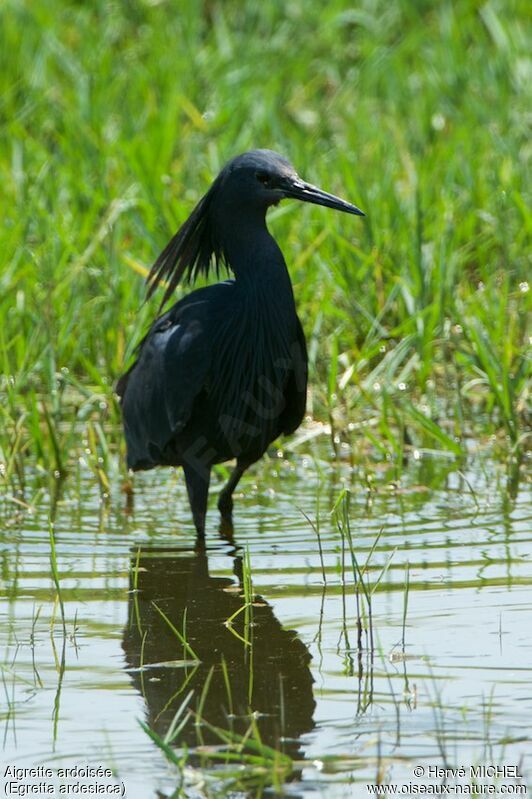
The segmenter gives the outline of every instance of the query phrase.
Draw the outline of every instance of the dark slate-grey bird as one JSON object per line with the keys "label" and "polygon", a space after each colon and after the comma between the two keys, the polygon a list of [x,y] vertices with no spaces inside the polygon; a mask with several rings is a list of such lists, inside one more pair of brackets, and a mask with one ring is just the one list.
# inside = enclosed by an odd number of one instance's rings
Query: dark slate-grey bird
{"label": "dark slate-grey bird", "polygon": [[282,252],[266,227],[266,211],[284,198],[292,198],[361,216],[359,208],[302,180],[286,159],[270,150],[252,150],[228,162],[200,202],[154,263],[147,279],[149,298],[160,283],[167,285],[160,308],[168,301],[181,279],[190,281],[226,266],[235,278],[195,290],[180,300],[154,322],[138,348],[136,361],[118,382],[126,438],[128,468],[145,471],[159,465],[182,466],[197,535],[204,536],[211,466],[236,458],[235,468],[219,497],[218,507],[224,520],[231,522],[233,504],[232,495],[244,471],[261,457],[278,435],[293,433],[301,423],[305,410],[307,382],[307,354],[304,334],[296,310],[291,282]]}

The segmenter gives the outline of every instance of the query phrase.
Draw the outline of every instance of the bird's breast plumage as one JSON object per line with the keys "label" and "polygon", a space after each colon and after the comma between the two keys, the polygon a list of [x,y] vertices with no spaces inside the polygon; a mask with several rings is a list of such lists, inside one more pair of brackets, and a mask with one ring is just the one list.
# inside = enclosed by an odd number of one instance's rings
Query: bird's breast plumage
{"label": "bird's breast plumage", "polygon": [[247,448],[256,448],[263,451],[279,433],[279,422],[286,404],[285,393],[287,384],[293,370],[294,348],[297,344],[297,317],[294,309],[280,309],[260,296],[238,298],[219,329],[214,343],[212,364],[207,393],[216,409],[216,415],[219,430],[235,454]]}

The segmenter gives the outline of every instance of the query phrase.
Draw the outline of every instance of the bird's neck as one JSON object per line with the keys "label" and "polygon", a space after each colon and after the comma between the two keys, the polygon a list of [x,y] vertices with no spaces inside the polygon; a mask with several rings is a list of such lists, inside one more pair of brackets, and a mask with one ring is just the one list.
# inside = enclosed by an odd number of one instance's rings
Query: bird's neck
{"label": "bird's neck", "polygon": [[283,255],[277,243],[268,231],[265,220],[264,215],[258,215],[254,218],[240,220],[235,224],[233,220],[223,227],[224,233],[222,243],[224,254],[229,266],[235,275],[238,284],[246,284],[258,291],[270,288],[276,293],[283,292],[293,298],[292,289],[289,275]]}

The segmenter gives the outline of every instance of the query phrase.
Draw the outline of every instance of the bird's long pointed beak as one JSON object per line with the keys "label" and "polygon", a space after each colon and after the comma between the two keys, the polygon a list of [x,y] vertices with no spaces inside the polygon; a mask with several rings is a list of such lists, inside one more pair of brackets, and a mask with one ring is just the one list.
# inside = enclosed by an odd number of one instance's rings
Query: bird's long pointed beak
{"label": "bird's long pointed beak", "polygon": [[292,198],[311,203],[327,207],[355,215],[365,216],[364,212],[352,204],[311,184],[305,182],[299,178],[292,179],[284,188],[284,193],[287,198]]}

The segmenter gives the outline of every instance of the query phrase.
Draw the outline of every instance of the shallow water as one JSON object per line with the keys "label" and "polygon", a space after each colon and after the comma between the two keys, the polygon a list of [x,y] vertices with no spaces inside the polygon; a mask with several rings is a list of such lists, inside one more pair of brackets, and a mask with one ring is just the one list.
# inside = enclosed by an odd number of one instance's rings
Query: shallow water
{"label": "shallow water", "polygon": [[[530,634],[532,507],[530,491],[523,485],[512,500],[507,493],[504,468],[485,458],[472,459],[467,467],[426,452],[406,465],[398,482],[392,482],[393,470],[379,469],[369,487],[346,465],[334,470],[327,464],[328,449],[314,445],[307,455],[267,462],[245,478],[235,504],[234,541],[218,535],[215,496],[211,496],[206,548],[196,546],[180,475],[164,470],[136,477],[134,503],[128,511],[117,479],[109,502],[102,502],[94,476],[82,466],[67,480],[55,506],[56,549],[68,633],[64,640],[50,567],[49,516],[54,503],[41,493],[32,512],[7,498],[0,537],[1,607],[3,766],[73,766],[88,763],[113,768],[131,797],[170,797],[177,786],[176,773],[139,724],[140,719],[163,736],[184,699],[210,723],[242,734],[249,725],[249,709],[255,710],[263,742],[287,752],[296,764],[286,790],[294,796],[365,797],[378,772],[390,783],[427,782],[412,776],[413,766],[512,765],[529,775],[532,757],[532,638]],[[367,629],[357,642],[357,605],[351,553],[329,511],[344,486],[351,488],[348,514],[356,558],[360,566],[370,557],[365,579],[368,591],[379,582],[372,596],[373,654]],[[191,749],[190,767],[203,765],[195,747],[220,742],[208,727],[189,721],[177,740]],[[246,548],[249,556],[255,601],[246,622],[241,587]],[[185,634],[199,664],[177,639],[167,620]],[[223,623],[237,612],[232,629]],[[316,532],[318,514],[321,556]],[[359,606],[367,606],[359,589]],[[31,506],[32,488],[24,498]]]}

